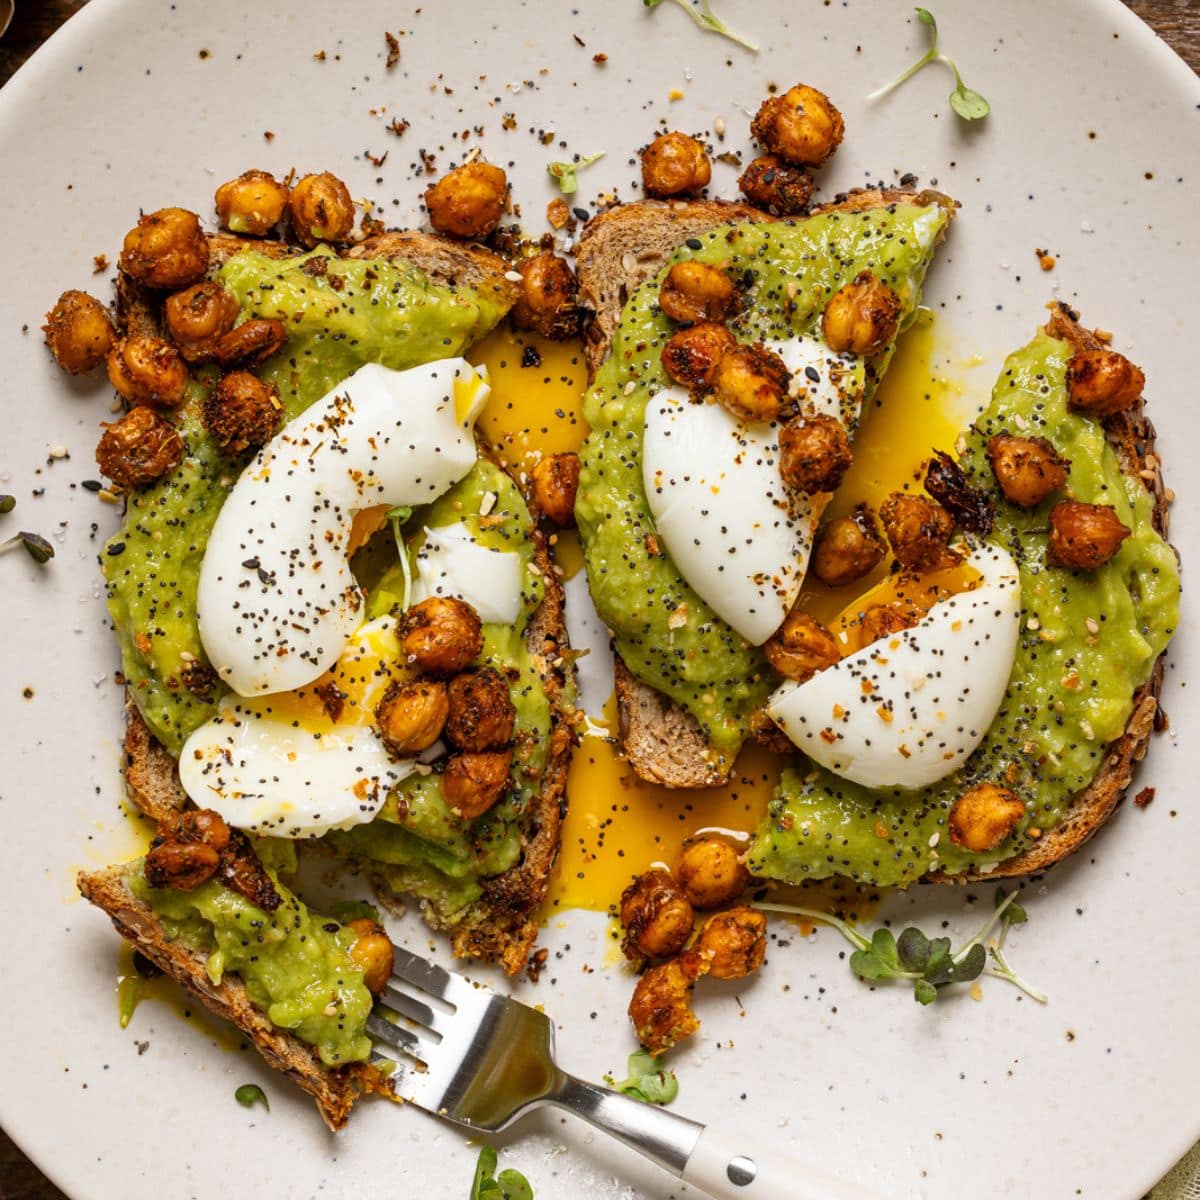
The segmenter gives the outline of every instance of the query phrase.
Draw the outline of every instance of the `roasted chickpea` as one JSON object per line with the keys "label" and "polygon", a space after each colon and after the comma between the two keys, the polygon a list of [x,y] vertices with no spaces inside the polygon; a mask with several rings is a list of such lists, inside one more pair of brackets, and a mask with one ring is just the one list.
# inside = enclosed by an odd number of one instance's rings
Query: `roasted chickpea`
{"label": "roasted chickpea", "polygon": [[283,409],[276,386],[262,381],[248,371],[236,371],[223,376],[203,405],[203,416],[206,427],[223,450],[234,455],[262,446],[273,437],[282,423]]}
{"label": "roasted chickpea", "polygon": [[922,614],[914,605],[902,600],[873,605],[861,612],[857,619],[860,631],[861,641],[864,645],[880,640],[913,627],[920,622]]}
{"label": "roasted chickpea", "polygon": [[384,990],[392,973],[394,962],[393,946],[382,926],[369,917],[360,917],[347,922],[346,927],[357,935],[349,951],[350,958],[363,974],[363,983],[373,995],[379,995]]}
{"label": "roasted chickpea", "polygon": [[1070,408],[1097,416],[1108,416],[1131,407],[1141,395],[1145,384],[1145,374],[1126,357],[1107,348],[1076,352],[1071,359],[1067,371],[1067,386]]}
{"label": "roasted chickpea", "polygon": [[169,207],[141,216],[136,227],[126,235],[119,261],[120,268],[139,283],[152,288],[180,289],[198,280],[207,271],[209,260],[209,246],[196,214],[181,208]]}
{"label": "roasted chickpea", "polygon": [[199,841],[185,842],[169,839],[152,844],[146,855],[143,870],[146,881],[151,888],[171,888],[190,892],[214,876],[220,865],[220,854],[215,848]]}
{"label": "roasted chickpea", "polygon": [[795,747],[790,738],[771,718],[762,708],[753,710],[750,717],[750,732],[756,744],[773,754],[788,755],[794,753]]}
{"label": "roasted chickpea", "polygon": [[844,133],[843,117],[826,95],[814,88],[801,84],[788,89],[783,95],[768,98],[760,107],[751,125],[751,133],[767,150],[791,163],[815,166],[825,161],[838,148]]}
{"label": "roasted chickpea", "polygon": [[269,173],[261,170],[248,170],[235,179],[222,184],[215,192],[215,207],[221,224],[232,232],[240,235],[263,236],[270,232],[281,220],[288,205],[290,194],[289,188]]}
{"label": "roasted chickpea", "polygon": [[690,953],[650,968],[638,980],[628,1008],[628,1013],[639,1041],[647,1050],[657,1056],[699,1030],[700,1024],[692,1008],[692,996],[696,978],[707,972],[707,963],[697,955]]}
{"label": "roasted chickpea", "polygon": [[445,728],[446,738],[460,750],[479,751],[501,748],[510,742],[514,733],[516,713],[507,681],[496,669],[487,666],[457,676],[450,682],[447,692],[449,710]]}
{"label": "roasted chickpea", "polygon": [[59,366],[73,375],[89,371],[103,362],[115,343],[116,336],[107,312],[99,300],[82,291],[69,290],[62,293],[55,305],[46,315],[46,323],[42,326],[46,344]]}
{"label": "roasted chickpea", "polygon": [[535,465],[531,477],[534,503],[542,514],[556,526],[564,528],[574,524],[574,507],[581,469],[581,463],[578,455],[572,452],[544,455]]}
{"label": "roasted chickpea", "polygon": [[406,757],[429,748],[440,738],[450,712],[446,684],[431,680],[419,679],[402,683],[393,680],[376,709],[376,719],[382,740],[390,753],[397,758]]}
{"label": "roasted chickpea", "polygon": [[[202,809],[185,811],[167,825],[165,833],[170,840],[203,842],[219,852],[225,850],[229,846],[231,838],[231,830],[222,817],[213,810]],[[164,831],[164,827],[160,823],[160,836]]]}
{"label": "roasted chickpea", "polygon": [[1025,813],[1025,805],[1019,796],[1010,790],[990,783],[983,783],[972,787],[957,798],[950,811],[948,823],[949,838],[954,844],[976,853],[986,852],[994,849],[1010,834]]}
{"label": "roasted chickpea", "polygon": [[658,136],[641,151],[643,189],[651,196],[663,198],[700,192],[711,181],[711,163],[703,145],[693,137],[680,132],[669,132]]}
{"label": "roasted chickpea", "polygon": [[1061,501],[1053,506],[1049,515],[1050,529],[1046,560],[1052,566],[1089,570],[1097,568],[1111,559],[1132,531],[1120,521],[1113,506],[1089,504],[1075,501]]}
{"label": "roasted chickpea", "polygon": [[175,347],[163,339],[139,335],[121,339],[109,353],[107,366],[110,382],[122,397],[132,402],[148,404],[161,408],[173,408],[183,402],[188,378],[187,367]]}
{"label": "roasted chickpea", "polygon": [[578,280],[566,259],[549,252],[542,252],[521,261],[517,268],[521,277],[520,294],[510,313],[513,323],[518,329],[530,329],[548,338],[559,340],[569,339],[578,333],[580,325],[580,312],[577,304]]}
{"label": "roasted chickpea", "polygon": [[774,155],[764,155],[753,160],[738,179],[739,188],[750,202],[777,215],[796,215],[806,212],[813,190],[812,176],[806,171],[790,165]]}
{"label": "roasted chickpea", "polygon": [[635,961],[645,957],[666,958],[681,952],[691,935],[694,923],[693,907],[668,872],[659,868],[652,868],[635,878],[622,894],[620,905],[620,918],[625,931],[622,947],[627,957]]}
{"label": "roasted chickpea", "polygon": [[225,367],[240,363],[259,365],[282,347],[286,340],[287,332],[284,322],[273,318],[251,318],[220,336],[212,345],[211,352],[212,358],[220,365]]}
{"label": "roasted chickpea", "polygon": [[818,579],[831,586],[842,586],[856,581],[872,571],[883,559],[886,553],[886,545],[880,533],[875,515],[867,505],[859,504],[851,514],[833,519],[824,528],[818,537],[812,558],[812,568]]}
{"label": "roasted chickpea", "polygon": [[711,917],[702,928],[693,949],[709,964],[709,974],[718,979],[735,980],[746,978],[761,967],[765,958],[767,943],[767,922],[765,914],[748,906],[739,906]]}
{"label": "roasted chickpea", "polygon": [[508,188],[507,176],[501,168],[485,161],[477,160],[451,171],[425,190],[424,199],[433,229],[458,237],[480,240],[487,237],[497,228],[503,214]]}
{"label": "roasted chickpea", "polygon": [[1029,438],[1000,434],[989,438],[986,449],[988,458],[999,487],[1008,501],[1022,508],[1033,508],[1066,483],[1069,461],[1060,456],[1051,442],[1043,438]]}
{"label": "roasted chickpea", "polygon": [[737,345],[725,353],[718,361],[712,376],[711,389],[713,398],[741,422],[754,423],[772,421],[779,415],[788,392],[790,372],[781,358],[761,345]]}
{"label": "roasted chickpea", "polygon": [[805,681],[821,670],[838,662],[841,656],[837,641],[826,627],[806,613],[793,609],[775,634],[765,643],[764,648],[768,660],[778,673],[790,679]]}
{"label": "roasted chickpea", "polygon": [[707,390],[711,385],[719,362],[724,354],[738,346],[734,335],[724,326],[710,321],[676,331],[664,346],[661,357],[665,372],[671,380],[693,390]]}
{"label": "roasted chickpea", "polygon": [[483,645],[480,619],[474,609],[466,602],[453,598],[434,596],[420,602],[405,612],[400,623],[401,646],[408,660],[420,669],[442,676],[454,674],[462,670],[480,654]]}
{"label": "roasted chickpea", "polygon": [[181,438],[172,425],[148,406],[137,406],[115,423],[107,425],[96,450],[96,459],[101,471],[120,487],[130,488],[144,486],[155,481],[178,466],[183,459],[185,448]]}
{"label": "roasted chickpea", "polygon": [[471,820],[485,813],[497,803],[508,788],[513,754],[512,750],[483,752],[466,752],[453,755],[449,758],[442,776],[442,790],[445,802],[465,819]]}
{"label": "roasted chickpea", "polygon": [[863,270],[850,283],[843,285],[828,301],[822,317],[822,333],[829,347],[837,353],[849,352],[860,355],[870,355],[880,352],[897,334],[901,312],[901,302],[896,291],[875,277],[871,271]]}
{"label": "roasted chickpea", "polygon": [[659,302],[664,314],[678,323],[694,323],[702,321],[723,321],[735,315],[739,303],[738,292],[732,280],[716,267],[697,262],[687,261],[673,265],[666,274],[660,289]]}
{"label": "roasted chickpea", "polygon": [[237,319],[239,307],[236,297],[219,281],[209,279],[168,297],[164,307],[165,322],[169,333],[183,357],[189,361],[201,361],[210,355],[212,342],[230,330]]}
{"label": "roasted chickpea", "polygon": [[287,204],[293,232],[300,243],[310,248],[320,243],[346,242],[353,228],[355,215],[354,204],[346,185],[336,176],[328,171],[304,176],[293,185]]}
{"label": "roasted chickpea", "polygon": [[837,418],[825,413],[811,416],[798,416],[788,421],[779,432],[780,472],[785,482],[795,489],[810,494],[834,491],[839,487],[853,459],[849,438],[845,428]]}
{"label": "roasted chickpea", "polygon": [[714,909],[735,899],[743,893],[750,882],[750,873],[742,861],[742,849],[729,839],[718,834],[701,834],[684,842],[676,874],[682,892],[695,909]]}
{"label": "roasted chickpea", "polygon": [[885,533],[897,559],[904,570],[919,573],[950,566],[959,561],[959,556],[949,549],[948,543],[953,531],[953,521],[949,513],[932,499],[900,492],[890,494],[881,507],[880,513]]}

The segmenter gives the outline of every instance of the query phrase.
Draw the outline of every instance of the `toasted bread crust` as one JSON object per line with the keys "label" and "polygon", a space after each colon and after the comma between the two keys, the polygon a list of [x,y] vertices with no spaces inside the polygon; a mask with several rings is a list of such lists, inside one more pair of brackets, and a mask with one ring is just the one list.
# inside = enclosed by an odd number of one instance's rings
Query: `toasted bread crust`
{"label": "toasted bread crust", "polygon": [[314,1048],[271,1022],[254,1004],[238,976],[229,973],[214,987],[205,970],[205,956],[189,950],[180,941],[168,941],[156,914],[128,889],[124,867],[116,866],[95,872],[80,872],[76,879],[81,894],[108,914],[118,932],[166,974],[188,989],[213,1013],[233,1023],[251,1040],[268,1065],[290,1077],[294,1083],[313,1096],[326,1123],[335,1131],[345,1125],[354,1101],[363,1093],[381,1094],[396,1099],[388,1078],[371,1064],[350,1064],[332,1069],[321,1062]]}
{"label": "toasted bread crust", "polygon": [[[637,286],[662,268],[670,254],[685,240],[730,223],[774,221],[781,219],[745,204],[715,200],[677,201],[647,201],[624,205],[592,218],[579,241],[577,264],[581,303],[593,313],[585,331],[585,351],[591,380],[605,360],[625,302]],[[634,677],[616,655],[614,666],[620,732],[627,759],[639,777],[674,789],[716,787],[727,781],[734,761],[709,743],[692,715]],[[957,203],[939,192],[872,188],[852,191],[811,209],[812,214],[831,211],[856,212],[898,204],[940,204],[952,213]]]}

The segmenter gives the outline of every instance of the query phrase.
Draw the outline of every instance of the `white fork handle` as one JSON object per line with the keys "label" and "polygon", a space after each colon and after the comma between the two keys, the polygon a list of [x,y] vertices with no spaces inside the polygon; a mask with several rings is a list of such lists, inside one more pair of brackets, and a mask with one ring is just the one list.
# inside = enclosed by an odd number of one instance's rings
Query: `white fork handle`
{"label": "white fork handle", "polygon": [[779,1152],[743,1152],[723,1142],[711,1128],[705,1128],[680,1175],[685,1182],[717,1200],[882,1200],[879,1194],[837,1177],[818,1167],[791,1158]]}

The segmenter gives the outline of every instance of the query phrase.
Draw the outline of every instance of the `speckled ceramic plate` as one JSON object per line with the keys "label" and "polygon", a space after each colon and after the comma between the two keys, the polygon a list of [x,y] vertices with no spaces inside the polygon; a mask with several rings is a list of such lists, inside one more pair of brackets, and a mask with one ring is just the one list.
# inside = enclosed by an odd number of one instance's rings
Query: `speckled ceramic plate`
{"label": "speckled ceramic plate", "polygon": [[[1194,343],[1200,83],[1118,3],[1016,0],[1001,5],[940,2],[943,43],[994,107],[988,121],[968,128],[948,110],[949,76],[931,68],[881,104],[862,98],[919,53],[926,35],[903,0],[722,5],[765,48],[757,57],[695,29],[673,4],[649,11],[637,0],[410,5],[370,0],[350,5],[92,0],[0,94],[4,281],[0,294],[0,489],[19,497],[1,532],[27,527],[53,535],[58,557],[43,570],[20,554],[0,560],[5,626],[0,652],[5,767],[0,774],[0,899],[7,914],[0,956],[0,1122],[75,1200],[222,1195],[465,1197],[475,1151],[421,1112],[365,1103],[344,1135],[330,1136],[307,1100],[264,1070],[252,1053],[225,1049],[203,1021],[148,1003],[124,1032],[114,1018],[115,938],[106,920],[74,898],[75,869],[121,858],[136,847],[119,806],[120,689],[96,571],[96,550],[118,515],[84,490],[106,389],[58,374],[39,342],[40,317],[63,287],[87,286],[96,253],[113,252],[137,208],[180,202],[205,212],[215,183],[247,167],[335,169],[400,223],[417,220],[417,147],[434,148],[440,167],[463,152],[452,137],[482,124],[484,152],[509,165],[517,197],[537,228],[552,191],[540,129],[573,151],[608,150],[582,187],[635,193],[630,155],[660,119],[691,130],[728,122],[727,147],[745,148],[746,115],[770,83],[803,78],[832,92],[850,129],[825,190],[911,173],[958,196],[964,208],[926,290],[968,403],[983,401],[1002,354],[1026,341],[1053,295],[1073,301],[1146,368],[1169,479],[1179,494],[1173,533],[1186,562],[1197,561]],[[1200,829],[1194,798],[1197,758],[1186,735],[1199,724],[1191,601],[1164,690],[1175,733],[1158,738],[1138,783],[1158,788],[1148,809],[1125,808],[1087,850],[1031,889],[1032,922],[1017,933],[1021,966],[1052,994],[1042,1009],[999,984],[921,1010],[900,991],[869,991],[850,976],[832,933],[779,946],[754,984],[706,1000],[704,1035],[677,1056],[682,1111],[789,1146],[893,1196],[1136,1197],[1200,1135],[1200,1023],[1194,1018],[1200,971],[1193,944]],[[539,987],[519,986],[557,1018],[563,1063],[593,1078],[624,1063],[628,979],[604,964],[603,919],[575,912],[546,930],[551,959]],[[670,1196],[669,1182],[582,1126],[547,1115],[507,1142],[507,1159],[527,1172],[540,1198]],[[960,889],[922,890],[888,901],[895,915],[970,924]],[[271,1113],[237,1107],[233,1088],[257,1079],[272,1095]],[[384,29],[405,29],[400,66],[386,72]],[[402,142],[385,133],[382,106],[413,123]],[[1059,256],[1052,275],[1038,271],[1035,246]],[[734,171],[718,165],[715,186],[732,194]]]}

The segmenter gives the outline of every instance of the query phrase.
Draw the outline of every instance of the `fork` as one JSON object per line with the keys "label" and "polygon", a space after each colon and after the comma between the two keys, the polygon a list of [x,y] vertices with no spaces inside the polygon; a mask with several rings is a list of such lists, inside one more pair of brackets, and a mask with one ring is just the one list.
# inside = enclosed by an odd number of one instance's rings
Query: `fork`
{"label": "fork", "polygon": [[501,1132],[531,1110],[548,1105],[564,1109],[613,1136],[696,1189],[718,1200],[881,1200],[878,1196],[809,1164],[794,1161],[772,1148],[750,1153],[721,1143],[720,1137],[705,1125],[566,1074],[553,1060],[554,1032],[550,1019],[542,1013],[398,947],[394,948],[394,971],[366,1026],[375,1040],[400,1053],[402,1059],[392,1077],[398,1096],[477,1135]]}

